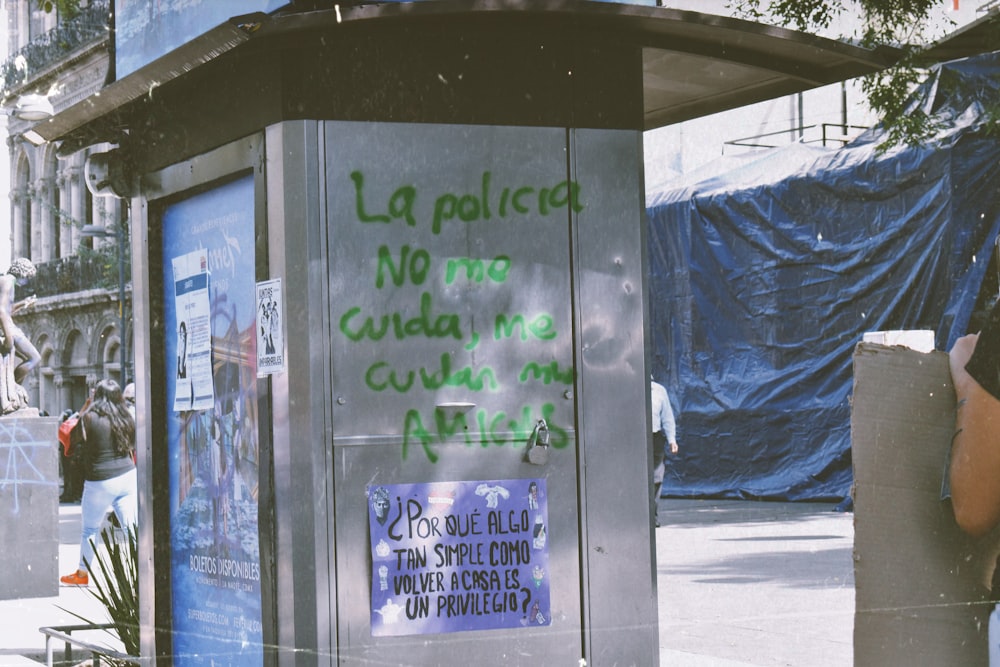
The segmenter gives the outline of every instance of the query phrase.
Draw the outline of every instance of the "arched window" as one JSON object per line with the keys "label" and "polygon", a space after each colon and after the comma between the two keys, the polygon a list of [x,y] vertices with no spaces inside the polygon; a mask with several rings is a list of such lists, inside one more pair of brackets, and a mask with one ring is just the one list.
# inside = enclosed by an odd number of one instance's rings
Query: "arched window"
{"label": "arched window", "polygon": [[58,22],[58,8],[54,6],[53,11],[45,11],[45,8],[41,6],[41,3],[32,1],[24,3],[28,5],[29,17],[29,41],[37,39],[55,27]]}
{"label": "arched window", "polygon": [[31,200],[33,193],[31,172],[29,160],[24,150],[20,147],[15,167],[12,229],[13,255],[20,257],[30,257],[31,247],[31,209],[32,211]]}

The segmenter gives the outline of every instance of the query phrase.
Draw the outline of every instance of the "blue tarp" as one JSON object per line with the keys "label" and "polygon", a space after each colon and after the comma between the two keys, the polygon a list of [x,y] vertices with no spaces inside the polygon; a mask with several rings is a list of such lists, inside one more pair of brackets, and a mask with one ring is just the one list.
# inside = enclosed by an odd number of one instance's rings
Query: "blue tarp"
{"label": "blue tarp", "polygon": [[647,194],[653,375],[667,386],[678,421],[679,456],[670,457],[663,485],[664,496],[790,500],[834,500],[847,496],[851,484],[850,425],[853,349],[867,331],[932,329],[938,349],[946,349],[965,332],[1000,228],[1000,136],[989,134],[984,104],[1000,105],[1000,54],[993,54],[939,65],[914,100],[943,123],[940,132],[926,145],[877,152],[878,128],[838,151],[795,145],[739,160],[710,178],[690,178]]}

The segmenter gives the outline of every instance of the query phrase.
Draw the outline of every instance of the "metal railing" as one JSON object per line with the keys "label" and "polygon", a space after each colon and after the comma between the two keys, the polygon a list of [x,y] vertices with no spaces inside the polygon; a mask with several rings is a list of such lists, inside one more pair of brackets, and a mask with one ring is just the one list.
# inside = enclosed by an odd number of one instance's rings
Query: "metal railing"
{"label": "metal railing", "polygon": [[40,72],[83,46],[108,38],[109,34],[110,5],[107,0],[102,1],[92,0],[88,7],[81,9],[79,14],[58,24],[55,28],[32,40],[0,65],[0,76],[5,94],[28,82]]}
{"label": "metal railing", "polygon": [[[805,143],[821,143],[825,148],[830,143],[835,143],[844,146],[856,137],[848,135],[850,130],[864,131],[870,129],[868,126],[848,125],[833,123],[823,123],[800,126],[751,136],[724,142],[724,146],[735,146],[757,148],[772,148],[795,141],[794,135],[799,135],[798,141]],[[816,139],[805,139],[805,131],[817,128],[821,128],[820,137]],[[792,139],[777,143],[764,141],[766,138],[792,134]],[[839,135],[829,133],[830,128],[839,129]]]}
{"label": "metal railing", "polygon": [[118,284],[117,264],[113,252],[92,251],[86,255],[80,254],[56,260],[36,264],[36,274],[23,287],[19,288],[19,294],[31,294],[39,298],[88,290],[96,288],[112,289]]}
{"label": "metal railing", "polygon": [[90,653],[93,666],[97,667],[102,664],[118,664],[122,662],[138,664],[138,658],[97,643],[85,640],[71,634],[75,631],[87,631],[98,630],[109,631],[115,628],[114,624],[84,624],[60,626],[48,626],[39,628],[40,632],[45,635],[46,649],[46,667],[54,667],[54,648],[52,644],[52,640],[64,642],[64,651],[63,664],[73,664],[72,646],[76,646]]}

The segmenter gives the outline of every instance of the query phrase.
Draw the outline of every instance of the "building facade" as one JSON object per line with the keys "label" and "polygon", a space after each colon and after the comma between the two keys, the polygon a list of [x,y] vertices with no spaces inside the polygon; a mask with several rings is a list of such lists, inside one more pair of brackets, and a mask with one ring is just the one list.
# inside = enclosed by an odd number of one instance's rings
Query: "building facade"
{"label": "building facade", "polygon": [[59,145],[32,143],[30,129],[38,120],[18,118],[19,102],[27,96],[44,96],[58,113],[100,90],[109,78],[110,0],[81,0],[79,9],[45,11],[36,0],[4,0],[9,56],[2,64],[3,108],[8,117],[8,156],[10,167],[10,258],[0,258],[0,272],[16,257],[28,257],[39,271],[30,283],[18,289],[17,300],[34,294],[37,301],[14,318],[43,356],[39,368],[24,381],[33,406],[52,414],[80,406],[95,383],[106,376],[122,382],[130,379],[131,354],[131,318],[128,258],[116,235],[128,233],[128,209],[121,199],[93,196],[84,183],[87,152],[105,149],[100,145],[64,155]]}

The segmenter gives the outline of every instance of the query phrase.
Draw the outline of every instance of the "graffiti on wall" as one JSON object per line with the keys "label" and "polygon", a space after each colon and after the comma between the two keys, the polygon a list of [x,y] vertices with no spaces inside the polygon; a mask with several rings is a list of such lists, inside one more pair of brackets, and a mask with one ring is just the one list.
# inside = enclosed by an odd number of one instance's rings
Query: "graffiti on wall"
{"label": "graffiti on wall", "polygon": [[10,494],[9,510],[14,514],[20,513],[20,487],[25,486],[58,486],[58,479],[47,478],[38,459],[41,456],[54,456],[51,452],[54,448],[54,438],[47,440],[39,440],[31,430],[24,428],[21,421],[16,419],[0,420],[0,461],[4,467],[0,483],[0,491]]}
{"label": "graffiti on wall", "polygon": [[[359,261],[361,288],[338,304],[335,325],[350,354],[371,359],[355,380],[371,394],[414,397],[414,405],[400,412],[404,461],[417,450],[432,464],[440,459],[439,445],[457,439],[472,447],[523,446],[539,418],[548,422],[552,448],[564,448],[570,443],[567,431],[557,423],[557,405],[547,398],[556,386],[569,393],[576,377],[571,362],[554,349],[573,333],[559,328],[568,325],[567,294],[549,294],[537,270],[516,255],[517,241],[481,254],[455,254],[453,238],[475,238],[478,225],[506,225],[514,241],[529,225],[541,232],[564,225],[571,214],[583,210],[580,185],[573,181],[556,179],[540,183],[501,184],[490,169],[480,172],[477,191],[467,192],[403,183],[388,188],[389,196],[383,200],[369,191],[378,178],[355,169],[349,173],[352,209],[350,223],[359,226],[361,236],[378,238],[371,255]],[[466,411],[427,406],[427,397],[454,388],[469,396],[488,394],[524,401],[511,406],[496,407],[497,402]],[[509,306],[518,292],[543,295],[523,311]],[[518,391],[530,384],[549,388],[548,393]],[[567,274],[570,267],[556,258],[556,270]],[[419,346],[420,354],[406,352],[408,345]],[[511,359],[521,360],[514,369],[505,366]]]}

